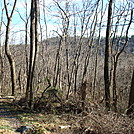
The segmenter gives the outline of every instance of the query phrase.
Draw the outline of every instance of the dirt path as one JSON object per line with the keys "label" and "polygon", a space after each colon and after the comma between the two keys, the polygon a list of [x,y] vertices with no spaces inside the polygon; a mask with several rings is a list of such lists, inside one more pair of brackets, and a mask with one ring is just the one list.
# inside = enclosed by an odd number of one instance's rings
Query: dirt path
{"label": "dirt path", "polygon": [[16,112],[8,103],[0,102],[0,134],[2,133],[3,134],[7,134],[5,133],[12,134],[18,134],[20,133],[16,132],[16,130],[19,126],[20,128],[21,123],[20,122],[17,118],[16,116]]}

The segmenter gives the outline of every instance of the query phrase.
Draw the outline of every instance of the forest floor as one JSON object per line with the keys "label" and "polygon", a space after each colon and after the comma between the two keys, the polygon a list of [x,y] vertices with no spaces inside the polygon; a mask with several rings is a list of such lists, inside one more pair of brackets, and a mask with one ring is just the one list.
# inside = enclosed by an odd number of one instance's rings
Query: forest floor
{"label": "forest floor", "polygon": [[40,113],[32,113],[24,112],[20,111],[13,106],[9,103],[5,102],[1,101],[3,102],[0,102],[0,134],[17,134],[22,132],[16,132],[16,130],[21,127],[19,126],[24,126],[28,127],[30,131],[27,131],[26,134],[134,134],[134,119],[129,118],[125,115],[123,115],[116,113],[111,112],[107,113],[103,112],[99,109],[93,110],[87,113],[85,112],[79,114],[69,113],[60,114]]}
{"label": "forest floor", "polygon": [[16,130],[19,126],[20,127],[21,124],[16,115],[16,111],[11,107],[10,106],[9,104],[4,102],[0,102],[0,134],[16,134],[19,132],[16,132]]}

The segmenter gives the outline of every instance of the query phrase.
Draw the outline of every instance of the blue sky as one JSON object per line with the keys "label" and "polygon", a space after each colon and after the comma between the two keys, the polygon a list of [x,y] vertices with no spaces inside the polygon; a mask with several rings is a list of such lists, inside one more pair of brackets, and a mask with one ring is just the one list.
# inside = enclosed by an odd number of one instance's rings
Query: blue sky
{"label": "blue sky", "polygon": [[[54,0],[45,0],[46,8],[46,15],[48,31],[48,37],[56,36],[58,34],[54,31],[57,31],[60,35],[61,33],[62,25],[62,21],[60,18],[61,16],[59,11],[55,5],[53,1]],[[17,42],[18,43],[24,43],[24,31],[25,25],[23,21],[21,19],[18,14],[19,13],[15,11],[12,22],[11,29],[10,43],[12,44]],[[25,19],[25,1],[27,1],[28,9],[28,13],[30,13],[30,0],[18,0],[16,8],[24,19]],[[71,10],[72,10],[73,5],[75,5],[80,11],[82,7],[82,3],[90,2],[91,0],[67,0],[70,1],[70,5],[69,3]],[[43,33],[45,33],[45,27],[43,19],[44,15],[43,16],[42,6],[43,0],[40,0],[41,16],[41,22],[43,30]],[[8,6],[9,12],[9,14],[12,8],[12,5],[14,1],[15,0],[7,0],[7,4],[9,2]],[[73,16],[71,16],[70,19],[70,34],[73,27]],[[65,0],[58,0],[58,3],[59,1],[61,7],[64,9],[65,5]],[[106,25],[107,17],[107,10],[106,13],[103,19],[104,24],[102,25]],[[119,7],[120,2],[124,2],[126,0],[117,0],[116,5],[118,9],[118,5]],[[105,26],[104,26],[102,30],[102,36],[105,36]],[[80,27],[81,26],[77,26],[77,33],[79,36],[80,32]],[[108,2],[108,0],[104,0],[104,8]],[[3,24],[2,31],[4,34],[5,32],[5,27]],[[131,28],[129,35],[133,34],[133,31],[134,29]],[[4,20],[3,20],[6,25],[6,17],[4,13]],[[78,17],[77,22],[78,20],[77,25],[81,24],[80,23],[80,18],[79,19]],[[1,3],[0,9],[4,6]],[[4,35],[3,33],[2,40],[4,40]],[[92,0],[92,4],[93,3],[96,1],[94,0]],[[98,21],[100,20],[98,14]],[[1,9],[0,11],[0,16],[1,14]],[[45,39],[45,34],[43,36]],[[94,17],[90,18],[93,19],[93,18]],[[2,1],[0,2],[3,3]],[[71,12],[70,10],[70,14]]]}

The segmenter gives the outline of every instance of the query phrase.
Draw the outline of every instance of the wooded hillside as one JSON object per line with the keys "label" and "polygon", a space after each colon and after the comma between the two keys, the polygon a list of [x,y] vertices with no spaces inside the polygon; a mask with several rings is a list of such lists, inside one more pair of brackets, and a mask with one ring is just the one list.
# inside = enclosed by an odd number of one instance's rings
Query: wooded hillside
{"label": "wooded hillside", "polygon": [[[123,132],[122,133],[128,133],[120,129],[124,123],[123,118],[126,122],[130,119],[130,123],[127,124],[130,128],[129,134],[133,133],[133,125],[134,97],[133,93],[134,89],[133,75],[134,65],[134,37],[133,32],[134,20],[134,16],[133,12],[134,8],[134,4],[133,0],[79,0],[53,0],[49,1],[45,0],[5,0],[0,2],[0,84],[0,94],[1,98],[8,95],[14,98],[12,105],[17,109],[24,112],[47,114],[64,115],[64,114],[71,115],[71,122],[73,119],[72,115],[77,116],[78,126],[76,131],[80,129],[80,134],[85,134],[91,131],[90,127],[84,127],[83,122],[88,124],[86,119],[88,116],[92,119],[94,131],[90,133],[98,134],[111,133],[114,131],[109,125],[107,129],[105,125],[108,124],[108,119],[114,125],[115,122],[119,123],[119,127],[115,133]],[[110,119],[112,118],[116,118],[113,123]],[[78,121],[78,116],[82,118]],[[105,116],[104,121],[101,117]],[[100,122],[96,121],[97,117]],[[104,127],[106,131],[102,131]],[[120,115],[117,120],[118,114]]]}

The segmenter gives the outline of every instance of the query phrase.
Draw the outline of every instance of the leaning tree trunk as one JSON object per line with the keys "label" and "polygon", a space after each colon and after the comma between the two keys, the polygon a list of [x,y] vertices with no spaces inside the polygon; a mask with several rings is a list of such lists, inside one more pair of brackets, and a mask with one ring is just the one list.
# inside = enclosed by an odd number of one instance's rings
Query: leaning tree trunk
{"label": "leaning tree trunk", "polygon": [[12,8],[11,13],[9,17],[7,6],[6,0],[4,0],[4,5],[6,13],[7,21],[6,31],[6,35],[5,39],[6,37],[5,42],[5,52],[9,62],[10,66],[11,75],[12,87],[12,95],[16,94],[15,93],[16,85],[16,75],[15,68],[15,64],[14,60],[10,51],[9,44],[9,39],[10,31],[10,27],[12,19],[13,13],[14,13],[17,1],[17,0],[14,1],[13,10]]}
{"label": "leaning tree trunk", "polygon": [[125,48],[127,45],[129,39],[128,34],[130,27],[132,23],[133,15],[133,10],[131,10],[131,14],[129,23],[127,27],[126,34],[125,39],[126,37],[125,42],[120,50],[121,51],[119,51],[114,55],[113,60],[113,85],[112,89],[113,93],[113,107],[115,112],[117,112],[117,100],[118,102],[117,97],[117,93],[116,89],[117,91],[116,86],[116,74],[118,61],[119,57],[123,52]]}

